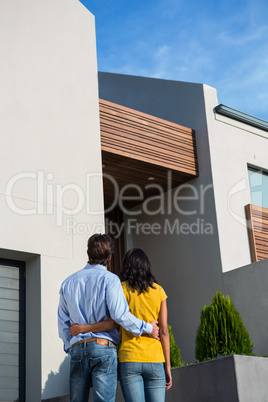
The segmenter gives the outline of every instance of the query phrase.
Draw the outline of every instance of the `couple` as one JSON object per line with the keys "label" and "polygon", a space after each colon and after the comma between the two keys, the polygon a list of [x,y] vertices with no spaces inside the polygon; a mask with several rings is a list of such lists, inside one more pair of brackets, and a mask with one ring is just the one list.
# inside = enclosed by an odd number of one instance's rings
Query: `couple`
{"label": "couple", "polygon": [[[132,249],[128,251],[124,258],[121,274],[124,282],[122,284],[117,276],[107,270],[113,251],[113,240],[107,235],[95,234],[89,238],[87,251],[88,257],[88,263],[85,268],[73,274],[62,283],[58,311],[58,318],[59,336],[63,340],[65,353],[71,354],[70,373],[70,402],[88,402],[90,386],[92,380],[94,401],[114,402],[117,384],[117,346],[118,344],[119,372],[120,382],[125,401],[146,402],[163,402],[165,398],[165,389],[170,389],[172,382],[170,363],[169,336],[167,326],[167,316],[166,295],[164,291],[157,283],[151,272],[151,265],[145,253],[140,249]],[[120,336],[117,329],[120,325]]]}

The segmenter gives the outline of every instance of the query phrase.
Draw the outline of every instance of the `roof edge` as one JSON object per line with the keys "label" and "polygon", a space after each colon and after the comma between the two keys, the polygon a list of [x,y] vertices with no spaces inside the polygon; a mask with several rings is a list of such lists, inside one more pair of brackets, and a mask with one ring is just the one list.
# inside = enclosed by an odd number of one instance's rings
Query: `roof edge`
{"label": "roof edge", "polygon": [[268,132],[268,122],[253,116],[229,107],[222,104],[220,104],[214,108],[214,112],[225,116],[241,122]]}

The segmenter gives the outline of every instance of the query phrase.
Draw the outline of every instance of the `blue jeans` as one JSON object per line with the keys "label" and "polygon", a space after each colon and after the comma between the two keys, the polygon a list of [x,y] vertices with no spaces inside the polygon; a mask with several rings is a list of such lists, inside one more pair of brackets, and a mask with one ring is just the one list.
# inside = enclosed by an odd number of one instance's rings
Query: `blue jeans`
{"label": "blue jeans", "polygon": [[71,351],[70,374],[70,402],[88,402],[91,381],[93,385],[93,396],[94,402],[104,401],[107,402],[114,402],[115,398],[117,383],[117,353],[115,345],[110,343],[106,346],[96,344],[96,340],[88,343],[83,343],[72,346]]}
{"label": "blue jeans", "polygon": [[122,391],[126,402],[165,402],[165,375],[163,363],[147,363],[129,362],[119,363],[119,377]]}

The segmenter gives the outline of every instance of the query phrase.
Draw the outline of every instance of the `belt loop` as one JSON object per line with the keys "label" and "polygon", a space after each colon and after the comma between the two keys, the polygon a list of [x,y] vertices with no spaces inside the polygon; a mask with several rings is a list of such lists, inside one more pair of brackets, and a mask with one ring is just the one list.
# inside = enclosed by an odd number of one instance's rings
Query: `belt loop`
{"label": "belt loop", "polygon": [[84,354],[86,357],[86,340],[84,337]]}

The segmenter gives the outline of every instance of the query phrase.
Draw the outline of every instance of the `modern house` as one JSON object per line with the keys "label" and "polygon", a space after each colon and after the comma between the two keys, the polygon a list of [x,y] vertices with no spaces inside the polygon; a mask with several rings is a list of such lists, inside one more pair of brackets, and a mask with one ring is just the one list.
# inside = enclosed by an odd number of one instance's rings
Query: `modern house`
{"label": "modern house", "polygon": [[0,352],[0,399],[34,402],[68,393],[68,358],[64,353],[57,329],[57,309],[60,284],[66,277],[87,264],[86,245],[90,234],[105,231],[113,236],[116,248],[111,270],[118,274],[122,256],[129,247],[142,247],[149,256],[156,276],[168,295],[169,322],[185,362],[194,362],[195,335],[201,309],[208,304],[217,290],[230,295],[239,311],[255,345],[255,353],[268,354],[267,292],[268,272],[268,123],[218,103],[216,90],[206,85],[98,72],[97,66],[94,16],[77,0],[1,0],[0,5],[0,134]]}

